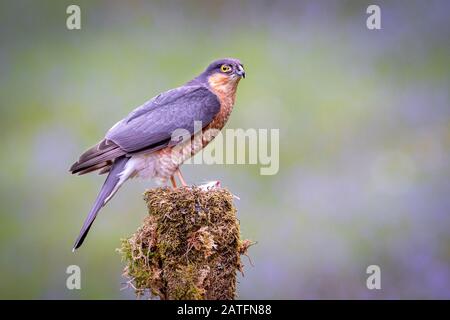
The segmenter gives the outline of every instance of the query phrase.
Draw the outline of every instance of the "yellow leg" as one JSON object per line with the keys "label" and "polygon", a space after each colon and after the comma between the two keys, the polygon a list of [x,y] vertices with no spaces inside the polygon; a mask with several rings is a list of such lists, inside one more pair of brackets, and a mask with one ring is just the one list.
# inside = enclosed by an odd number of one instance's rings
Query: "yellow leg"
{"label": "yellow leg", "polygon": [[176,174],[178,177],[183,187],[184,186],[188,186],[186,182],[183,177],[182,173],[181,173],[180,169],[177,169]]}
{"label": "yellow leg", "polygon": [[174,176],[171,176],[170,178],[173,188],[176,189],[177,187],[177,186]]}

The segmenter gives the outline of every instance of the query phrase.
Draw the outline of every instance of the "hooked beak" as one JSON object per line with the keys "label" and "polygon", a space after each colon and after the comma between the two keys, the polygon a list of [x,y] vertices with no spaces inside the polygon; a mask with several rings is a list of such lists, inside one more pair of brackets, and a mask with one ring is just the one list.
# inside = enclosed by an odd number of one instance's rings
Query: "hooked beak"
{"label": "hooked beak", "polygon": [[236,74],[241,77],[244,78],[245,78],[245,71],[242,65],[238,65],[238,70],[236,70]]}

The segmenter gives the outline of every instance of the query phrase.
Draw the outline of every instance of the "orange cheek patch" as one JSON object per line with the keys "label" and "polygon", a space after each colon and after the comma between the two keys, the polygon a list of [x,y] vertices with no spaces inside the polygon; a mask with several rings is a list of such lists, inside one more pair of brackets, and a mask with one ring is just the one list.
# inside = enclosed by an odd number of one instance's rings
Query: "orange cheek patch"
{"label": "orange cheek patch", "polygon": [[237,82],[232,80],[230,77],[224,74],[217,73],[209,77],[208,81],[211,88],[215,91],[230,92],[234,90],[237,84]]}

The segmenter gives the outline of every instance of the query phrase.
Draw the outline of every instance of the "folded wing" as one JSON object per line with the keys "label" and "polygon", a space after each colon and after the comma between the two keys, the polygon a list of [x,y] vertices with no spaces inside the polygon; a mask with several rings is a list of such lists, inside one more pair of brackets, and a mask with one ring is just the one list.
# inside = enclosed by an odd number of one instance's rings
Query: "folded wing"
{"label": "folded wing", "polygon": [[107,172],[116,158],[122,156],[144,151],[149,152],[161,149],[169,145],[173,132],[178,129],[188,130],[192,136],[194,132],[194,121],[201,121],[201,127],[207,126],[214,118],[220,110],[220,103],[217,97],[206,86],[184,86],[170,90],[155,97],[133,111],[124,119],[120,121],[109,130],[104,139],[81,155],[79,160],[70,168],[70,172],[82,174],[101,169],[101,173]]}

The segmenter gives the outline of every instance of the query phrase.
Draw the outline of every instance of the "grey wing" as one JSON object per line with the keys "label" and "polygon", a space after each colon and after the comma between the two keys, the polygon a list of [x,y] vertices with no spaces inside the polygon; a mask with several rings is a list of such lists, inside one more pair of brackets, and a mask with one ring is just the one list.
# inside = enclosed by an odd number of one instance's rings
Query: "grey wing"
{"label": "grey wing", "polygon": [[194,134],[194,121],[200,121],[202,129],[211,122],[220,109],[220,103],[217,97],[208,88],[201,86],[184,86],[179,88],[171,90],[161,94],[135,110],[126,118],[121,121],[108,131],[105,138],[116,144],[123,150],[128,153],[138,152],[144,150],[159,149],[165,147],[170,143],[173,132],[177,129],[183,129],[189,131],[190,135]]}
{"label": "grey wing", "polygon": [[205,87],[201,86],[184,86],[163,93],[150,100],[130,113],[126,118],[120,121],[109,130],[104,139],[81,155],[79,159],[69,170],[73,173],[83,174],[101,169],[100,173],[108,172],[114,160],[120,156],[141,151],[148,151],[161,149],[170,144],[172,133],[177,129],[187,129],[192,136],[194,132],[194,121],[201,121],[202,128],[209,124],[220,109],[220,103],[215,94]]}

